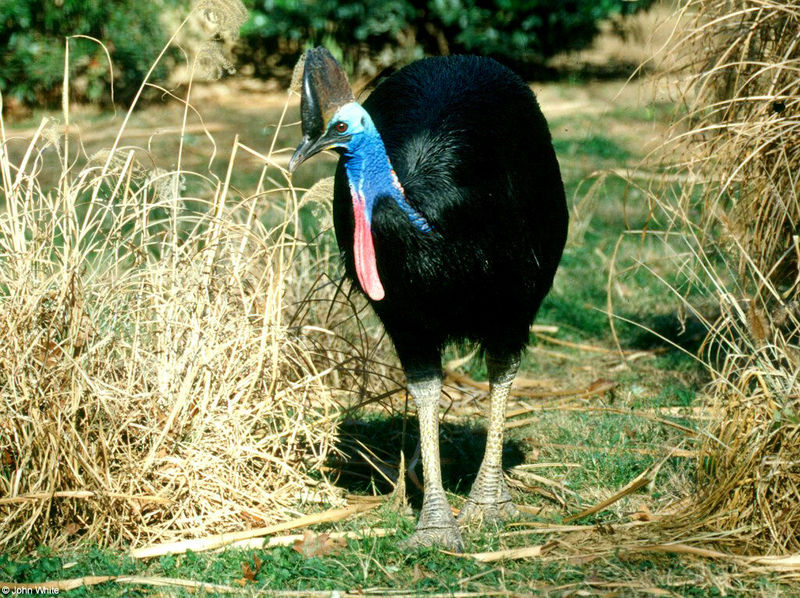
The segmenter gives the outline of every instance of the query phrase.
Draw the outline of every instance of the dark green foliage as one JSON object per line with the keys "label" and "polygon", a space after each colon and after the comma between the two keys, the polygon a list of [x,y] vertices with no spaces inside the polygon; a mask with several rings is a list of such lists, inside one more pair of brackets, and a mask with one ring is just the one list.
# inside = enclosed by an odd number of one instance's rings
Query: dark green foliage
{"label": "dark green foliage", "polygon": [[[252,16],[244,28],[238,62],[253,64],[258,75],[271,76],[289,71],[305,46],[324,44],[351,70],[356,70],[361,59],[389,50],[377,63],[407,62],[424,54],[467,53],[491,55],[525,72],[525,65],[536,64],[559,51],[584,47],[594,38],[600,20],[631,13],[651,5],[655,0],[573,0],[558,2],[543,0],[378,0],[370,3],[352,0],[244,0]],[[166,8],[190,4],[185,0],[119,1],[83,0],[0,0],[0,89],[5,97],[28,103],[53,106],[59,104],[64,71],[65,39],[69,36],[89,36],[105,42],[114,64],[115,100],[126,104],[135,95],[144,77],[169,36],[162,20]],[[71,98],[81,101],[109,101],[110,72],[105,51],[93,40],[72,37],[69,42]],[[164,77],[167,66],[163,62],[155,72],[155,79]]]}
{"label": "dark green foliage", "polygon": [[368,3],[350,0],[245,0],[245,4],[250,11],[251,17],[242,29],[242,45],[240,49],[240,61],[251,62],[260,76],[272,75],[276,65],[291,69],[305,47],[323,44],[329,47],[346,68],[351,69],[361,53],[382,49],[386,46],[405,45],[407,50],[414,51],[414,39],[402,39],[404,34],[409,34],[417,18],[415,3],[408,0],[380,0]]}
{"label": "dark green foliage", "polygon": [[429,0],[425,17],[435,22],[440,21],[447,38],[452,40],[455,52],[467,51],[519,60],[546,58],[564,50],[579,49],[589,44],[597,32],[597,26],[600,20],[633,13],[652,4],[653,0],[628,1],[624,0],[569,0],[558,2],[546,0]]}
{"label": "dark green foliage", "polygon": [[590,43],[598,31],[597,26],[601,20],[634,13],[653,4],[654,0],[572,0],[557,2],[550,0],[382,0],[368,3],[350,0],[248,0],[252,18],[243,32],[246,45],[245,56],[253,50],[256,69],[273,68],[275,50],[297,54],[307,45],[325,44],[353,67],[365,52],[377,53],[387,47],[404,50],[406,58],[422,54],[473,53],[493,56],[503,61],[520,64],[538,62],[563,50],[583,48]]}
{"label": "dark green foliage", "polygon": [[[168,38],[161,20],[165,6],[178,4],[180,0],[156,0],[145,2],[134,0],[107,2],[96,0],[0,0],[0,89],[7,98],[12,97],[25,102],[52,105],[59,102],[64,71],[65,37],[80,35],[93,37],[104,42],[113,62],[116,100],[127,102],[135,95],[145,75]],[[69,40],[70,60],[70,76],[72,97],[79,100],[109,101],[110,73],[106,53],[98,43],[84,38],[73,38]],[[163,76],[165,72],[163,65],[155,76]]]}

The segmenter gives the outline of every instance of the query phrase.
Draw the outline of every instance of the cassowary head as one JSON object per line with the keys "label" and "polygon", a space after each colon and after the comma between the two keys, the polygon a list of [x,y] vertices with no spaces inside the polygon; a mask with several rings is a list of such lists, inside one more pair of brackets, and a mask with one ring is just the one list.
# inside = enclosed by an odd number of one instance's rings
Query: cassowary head
{"label": "cassowary head", "polygon": [[[365,110],[356,102],[346,76],[341,67],[326,49],[319,47],[306,52],[303,77],[301,101],[301,113],[303,137],[289,163],[289,171],[293,172],[298,165],[308,158],[326,149],[334,149],[351,157],[358,156],[353,162],[363,163],[365,156],[383,155],[382,161],[389,183],[385,185],[396,193],[402,193],[377,132]],[[364,190],[377,182],[370,176],[366,181],[362,174],[354,175],[347,171],[353,198],[354,234],[353,251],[355,266],[361,287],[373,300],[378,301],[384,298],[385,292],[378,273],[371,229],[372,211],[376,194]],[[363,152],[364,146],[371,151]]]}
{"label": "cassowary head", "polygon": [[358,279],[364,292],[374,301],[383,300],[385,293],[378,271],[372,232],[372,213],[378,198],[385,197],[393,199],[407,217],[412,226],[423,233],[430,233],[432,228],[423,215],[407,202],[404,190],[393,168],[382,139],[369,114],[355,99],[345,74],[341,67],[326,49],[320,47],[306,51],[301,97],[302,139],[289,163],[289,171],[293,172],[300,163],[323,150],[334,149],[342,154],[353,203],[353,258]]}
{"label": "cassowary head", "polygon": [[310,157],[326,149],[345,150],[363,129],[365,111],[356,101],[344,71],[326,48],[319,47],[307,50],[305,59],[301,100],[301,114],[303,138],[290,161],[289,171],[293,172],[298,165]]}

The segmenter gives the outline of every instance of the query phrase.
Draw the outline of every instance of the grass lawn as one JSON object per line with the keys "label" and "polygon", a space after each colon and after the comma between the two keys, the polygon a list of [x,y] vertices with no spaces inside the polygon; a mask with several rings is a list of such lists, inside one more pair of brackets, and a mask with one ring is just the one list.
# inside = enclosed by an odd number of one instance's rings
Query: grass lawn
{"label": "grass lawn", "polygon": [[[643,538],[641,529],[693,491],[695,431],[704,424],[699,399],[706,377],[694,356],[705,332],[697,322],[682,317],[677,298],[659,277],[680,288],[673,271],[675,248],[642,233],[651,211],[640,185],[647,185],[647,172],[632,172],[633,185],[621,177],[660,143],[674,110],[670,102],[643,103],[647,88],[634,81],[536,83],[534,87],[551,127],[570,202],[571,235],[555,285],[541,312],[517,382],[521,393],[511,401],[505,460],[516,502],[525,510],[526,520],[500,529],[466,531],[468,554],[540,546],[537,557],[487,562],[430,550],[408,555],[395,549],[396,539],[412,532],[421,494],[409,475],[410,505],[387,504],[338,522],[317,525],[302,539],[281,547],[227,549],[221,552],[190,552],[140,560],[121,552],[86,546],[74,554],[54,554],[42,546],[34,557],[0,554],[0,581],[31,583],[94,576],[139,576],[73,590],[71,595],[104,596],[238,592],[256,595],[388,595],[391,591],[475,595],[500,594],[710,596],[745,592],[771,596],[785,588],[774,578],[736,575],[727,563],[631,549],[629,539]],[[418,480],[422,469],[414,460],[416,424],[399,395],[376,405],[350,410],[342,422],[341,457],[330,462],[346,492],[366,498],[389,492],[402,449]],[[452,506],[461,506],[481,459],[483,422],[478,417],[487,396],[477,383],[486,373],[478,359],[461,359],[467,352],[453,347],[448,353],[447,404],[442,433],[445,484]],[[245,144],[265,154],[280,116],[284,96],[218,85],[198,90],[195,100],[220,152],[212,167],[222,174],[235,133]],[[155,104],[135,114],[126,143],[148,149],[154,156],[174,156],[174,135],[158,135],[159,127],[180,126],[181,109]],[[76,116],[88,156],[107,145],[122,115],[88,112]],[[184,155],[187,169],[203,169],[215,149],[193,115]],[[333,172],[333,158],[318,158],[300,172],[294,183],[304,187]],[[255,156],[233,173],[231,186],[252,188],[260,170]],[[570,518],[616,494],[641,475],[647,479],[636,490],[584,517]],[[284,128],[277,146],[291,148],[300,137],[298,125]],[[29,135],[41,115],[13,126],[8,135]],[[158,578],[182,579],[211,585],[157,587]],[[314,214],[307,214],[308,235],[315,231]],[[317,241],[332,244],[332,231],[325,231]],[[388,530],[385,536],[371,537],[369,530]],[[295,105],[286,118],[290,123],[297,118]],[[352,532],[348,538],[337,540],[340,532]],[[374,464],[384,461],[383,476]]]}

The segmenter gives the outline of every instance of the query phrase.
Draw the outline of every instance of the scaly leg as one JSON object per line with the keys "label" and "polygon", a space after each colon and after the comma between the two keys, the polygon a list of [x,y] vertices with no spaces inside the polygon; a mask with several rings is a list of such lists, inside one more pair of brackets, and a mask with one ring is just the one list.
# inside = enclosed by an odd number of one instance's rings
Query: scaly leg
{"label": "scaly leg", "polygon": [[447,500],[442,483],[439,448],[439,406],[442,384],[441,371],[412,372],[407,371],[407,387],[417,407],[420,430],[420,438],[424,480],[424,495],[422,509],[415,533],[399,545],[404,549],[412,549],[424,546],[440,546],[447,549],[460,552],[464,549],[460,532]]}
{"label": "scaly leg", "polygon": [[489,522],[496,523],[518,516],[518,511],[514,505],[502,472],[502,453],[506,406],[508,394],[519,367],[519,355],[500,356],[492,355],[487,351],[486,360],[490,383],[490,402],[486,446],[483,460],[467,501],[460,513],[458,520],[460,524]]}

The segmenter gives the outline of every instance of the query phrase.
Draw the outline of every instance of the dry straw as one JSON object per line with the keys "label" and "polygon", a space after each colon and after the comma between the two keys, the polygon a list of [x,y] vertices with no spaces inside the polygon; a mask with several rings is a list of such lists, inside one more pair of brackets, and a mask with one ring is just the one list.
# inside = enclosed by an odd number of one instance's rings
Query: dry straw
{"label": "dry straw", "polygon": [[797,3],[773,0],[692,0],[682,5],[685,21],[676,47],[690,76],[683,95],[688,107],[687,117],[677,125],[673,139],[686,185],[659,189],[660,216],[668,232],[663,238],[680,247],[685,273],[690,275],[692,287],[719,301],[716,311],[704,310],[687,299],[687,307],[710,328],[704,352],[714,377],[710,390],[719,417],[700,446],[698,490],[694,506],[673,522],[684,534],[690,529],[708,535],[733,552],[777,553],[800,550],[800,398],[797,307],[800,255],[797,228],[800,216],[797,178],[800,166],[800,7]]}
{"label": "dry straw", "polygon": [[[10,156],[21,140],[10,139],[0,116],[0,186],[4,208],[0,213],[0,551],[46,543],[55,548],[86,539],[106,545],[163,542],[265,525],[291,518],[302,501],[338,502],[336,491],[318,471],[336,439],[336,412],[324,377],[328,373],[302,332],[302,313],[295,318],[299,290],[309,285],[309,252],[298,258],[298,200],[271,148],[257,187],[249,192],[233,191],[229,180],[244,147],[234,141],[225,177],[183,171],[181,155],[166,169],[143,150],[121,146],[129,112],[110,148],[89,160],[79,153],[66,94],[61,134],[53,135],[53,121],[45,119],[18,159]],[[181,100],[189,112],[190,97]]]}

